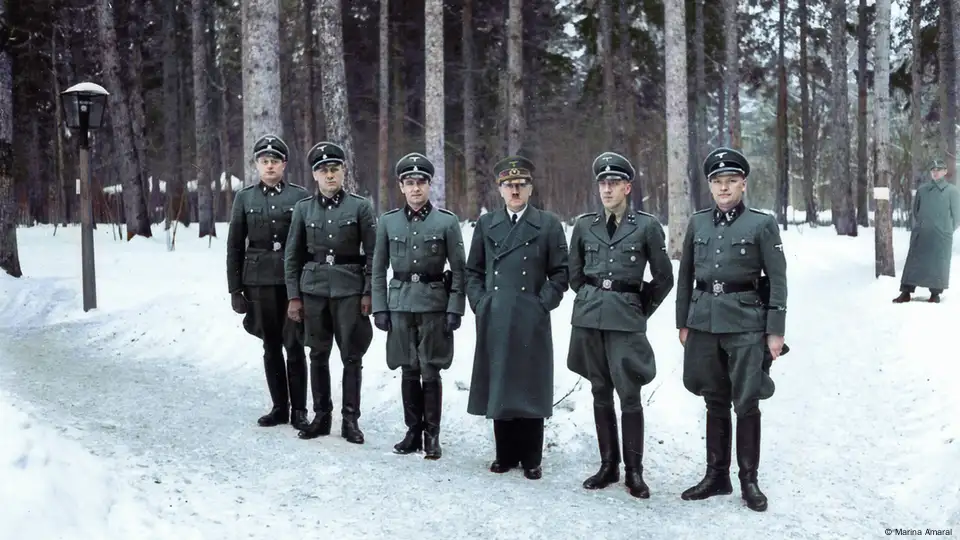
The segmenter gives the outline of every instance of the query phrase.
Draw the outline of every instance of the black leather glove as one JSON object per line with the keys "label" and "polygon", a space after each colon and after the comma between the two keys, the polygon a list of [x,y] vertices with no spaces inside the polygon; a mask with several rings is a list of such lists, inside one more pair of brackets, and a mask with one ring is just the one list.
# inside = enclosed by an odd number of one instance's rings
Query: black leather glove
{"label": "black leather glove", "polygon": [[233,311],[238,314],[245,314],[247,311],[247,301],[242,292],[237,292],[231,293],[231,303]]}
{"label": "black leather glove", "polygon": [[392,326],[390,316],[390,312],[386,311],[374,313],[374,323],[377,328],[382,331],[387,332],[391,330]]}
{"label": "black leather glove", "polygon": [[453,313],[447,313],[444,328],[444,333],[451,334],[461,326],[461,316],[457,314]]}

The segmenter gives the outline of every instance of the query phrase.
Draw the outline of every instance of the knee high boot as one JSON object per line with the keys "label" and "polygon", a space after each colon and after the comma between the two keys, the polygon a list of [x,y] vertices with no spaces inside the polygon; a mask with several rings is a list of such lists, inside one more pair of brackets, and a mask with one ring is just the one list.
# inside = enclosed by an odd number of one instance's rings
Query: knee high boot
{"label": "knee high boot", "polygon": [[307,379],[307,364],[305,352],[301,345],[296,345],[287,348],[287,374],[288,390],[291,406],[291,426],[298,430],[303,430],[308,426],[306,405],[308,380]]}
{"label": "knee high boot", "polygon": [[424,426],[423,437],[424,459],[439,459],[442,455],[442,449],[439,438],[442,406],[442,382],[438,379],[423,382],[423,410]]}
{"label": "knee high boot", "polygon": [[619,469],[621,457],[616,412],[613,407],[601,406],[594,406],[594,416],[601,462],[599,471],[585,480],[582,485],[586,489],[601,489],[620,480]]}
{"label": "knee high boot", "polygon": [[650,492],[642,477],[643,466],[642,462],[644,447],[644,419],[643,410],[622,413],[623,437],[623,456],[625,471],[625,484],[632,496],[645,499],[650,497]]}
{"label": "knee high boot", "polygon": [[313,421],[298,433],[298,437],[306,440],[328,435],[331,433],[332,415],[331,386],[331,378],[329,368],[329,351],[315,350],[310,353],[310,381],[314,413]]}
{"label": "knee high boot", "polygon": [[361,373],[362,367],[357,363],[350,363],[345,365],[343,371],[342,390],[342,419],[341,436],[349,442],[359,444],[364,443],[364,436],[358,425],[358,419],[360,415],[360,402],[362,377]]}
{"label": "knee high boot", "polygon": [[742,498],[751,510],[761,512],[767,510],[768,502],[766,496],[762,493],[758,485],[758,469],[760,453],[761,429],[761,414],[757,413],[737,418],[737,457]]}
{"label": "knee high boot", "polygon": [[409,454],[423,449],[424,392],[419,379],[402,379],[401,384],[401,390],[405,424],[407,427],[407,431],[402,441],[394,445],[394,452],[398,454]]}
{"label": "knee high boot", "polygon": [[698,484],[684,491],[680,497],[684,500],[701,500],[717,495],[723,495],[732,493],[732,487],[729,474],[732,437],[732,422],[729,416],[721,416],[708,412],[706,423],[706,445],[707,467],[705,476]]}

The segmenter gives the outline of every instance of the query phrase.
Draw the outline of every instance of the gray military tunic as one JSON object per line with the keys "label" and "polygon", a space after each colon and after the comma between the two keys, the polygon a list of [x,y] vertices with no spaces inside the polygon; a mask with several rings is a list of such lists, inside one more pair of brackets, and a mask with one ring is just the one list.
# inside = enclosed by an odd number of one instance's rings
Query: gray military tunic
{"label": "gray military tunic", "polygon": [[[603,214],[592,213],[581,216],[575,223],[570,244],[570,285],[577,294],[573,307],[571,336],[567,362],[567,368],[591,381],[595,406],[613,406],[613,390],[617,390],[623,412],[642,411],[641,387],[652,381],[656,374],[655,354],[646,337],[647,320],[673,288],[674,282],[672,265],[666,253],[664,230],[658,220],[652,215],[628,210],[622,218],[612,238],[608,234]],[[643,279],[648,263],[654,278],[646,284]]]}
{"label": "gray military tunic", "polygon": [[482,215],[476,224],[467,262],[467,297],[476,316],[477,333],[474,363],[468,402],[468,413],[493,419],[546,418],[552,416],[554,363],[552,328],[550,314],[560,303],[569,283],[568,248],[562,224],[556,215],[528,206],[516,225],[511,225],[504,208]]}
{"label": "gray military tunic", "polygon": [[[786,265],[779,229],[774,217],[757,210],[743,208],[742,204],[727,215],[716,209],[707,209],[693,214],[686,232],[677,280],[676,328],[689,328],[689,333],[684,352],[684,386],[692,393],[717,402],[732,402],[738,414],[749,412],[759,400],[773,396],[774,385],[763,365],[766,346],[764,335],[784,335],[787,296]],[[762,274],[768,275],[770,283],[770,301],[765,305],[757,291],[757,283]]]}
{"label": "gray military tunic", "polygon": [[955,186],[943,180],[935,181],[931,180],[918,188],[915,198],[913,211],[916,223],[911,233],[910,246],[901,281],[903,285],[916,286],[939,290],[943,290],[949,288],[949,277],[952,258],[953,233],[960,227],[960,190]]}
{"label": "gray military tunic", "polygon": [[301,298],[304,304],[306,346],[329,349],[335,336],[345,361],[358,361],[366,351],[372,339],[372,328],[368,317],[361,314],[360,298],[371,294],[370,274],[376,231],[376,222],[371,204],[366,198],[340,190],[331,200],[320,194],[301,200],[295,207],[286,247],[285,279],[288,298]]}
{"label": "gray military tunic", "polygon": [[[404,368],[429,371],[436,375],[436,371],[449,368],[453,358],[453,335],[443,332],[447,313],[463,315],[465,308],[464,272],[465,256],[459,220],[451,211],[435,208],[429,203],[415,213],[409,208],[392,210],[381,216],[377,231],[372,266],[372,304],[374,313],[391,312],[391,328],[387,336],[387,364],[390,369]],[[449,285],[444,284],[444,267],[449,262]],[[387,268],[392,268],[392,279],[387,279]]]}

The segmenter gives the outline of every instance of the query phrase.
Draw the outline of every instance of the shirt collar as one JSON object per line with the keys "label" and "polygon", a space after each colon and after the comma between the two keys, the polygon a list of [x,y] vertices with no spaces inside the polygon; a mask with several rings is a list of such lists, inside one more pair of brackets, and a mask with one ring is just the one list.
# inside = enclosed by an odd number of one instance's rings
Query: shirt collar
{"label": "shirt collar", "polygon": [[432,205],[428,199],[425,205],[418,210],[413,210],[409,205],[405,205],[405,214],[408,220],[411,221],[417,218],[422,221],[425,220],[428,215],[432,209]]}
{"label": "shirt collar", "polygon": [[508,208],[506,209],[507,211],[508,217],[512,220],[512,215],[517,215],[517,219],[519,220],[523,215],[528,207],[528,205],[526,205],[516,213]]}
{"label": "shirt collar", "polygon": [[340,189],[334,196],[329,198],[325,196],[321,193],[318,194],[318,200],[323,207],[327,209],[334,207],[338,207],[342,201],[344,197],[345,193],[343,189]]}
{"label": "shirt collar", "polygon": [[729,224],[734,222],[744,211],[745,207],[744,203],[741,201],[733,208],[726,212],[722,211],[719,207],[714,207],[713,220],[715,226],[721,223],[725,223]]}

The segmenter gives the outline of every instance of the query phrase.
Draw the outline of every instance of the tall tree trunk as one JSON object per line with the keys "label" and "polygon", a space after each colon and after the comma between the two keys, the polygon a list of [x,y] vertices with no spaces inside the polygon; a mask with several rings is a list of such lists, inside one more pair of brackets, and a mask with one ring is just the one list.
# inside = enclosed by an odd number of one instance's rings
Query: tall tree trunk
{"label": "tall tree trunk", "polygon": [[875,195],[875,276],[895,276],[895,267],[892,237],[892,214],[889,194],[892,175],[890,164],[890,127],[889,123],[890,93],[889,81],[890,73],[890,52],[891,0],[877,0],[875,58],[874,62],[876,73],[874,86],[875,98],[875,133],[877,173]]}
{"label": "tall tree trunk", "polygon": [[847,48],[846,30],[847,18],[846,0],[832,0],[830,37],[831,41],[831,65],[832,69],[831,90],[832,105],[831,140],[833,148],[831,159],[831,170],[830,174],[832,191],[831,204],[833,223],[839,235],[857,236],[857,228],[853,192],[853,181],[850,171],[850,136],[846,54]]}
{"label": "tall tree trunk", "polygon": [[599,21],[599,31],[597,35],[597,42],[598,56],[601,66],[603,85],[603,104],[605,147],[609,149],[617,149],[622,142],[622,123],[617,121],[616,98],[616,91],[614,73],[614,57],[612,49],[613,36],[612,25],[612,16],[610,0],[598,0],[598,6],[597,14]]}
{"label": "tall tree trunk", "polygon": [[[0,42],[0,268],[13,277],[22,277],[22,272],[18,253],[17,232],[17,207],[15,195],[13,172],[13,88],[12,57],[8,48],[8,44]],[[0,0],[0,31],[9,28],[6,0]]]}
{"label": "tall tree trunk", "polygon": [[911,0],[909,8],[911,21],[911,35],[912,49],[911,72],[910,121],[911,128],[910,149],[910,181],[904,190],[905,209],[911,213],[910,217],[911,229],[914,216],[912,215],[913,199],[916,189],[921,181],[923,165],[922,144],[922,92],[923,88],[922,75],[922,36],[921,32],[922,12],[922,0]]}
{"label": "tall tree trunk", "polygon": [[279,0],[241,0],[242,34],[243,108],[244,136],[243,140],[244,162],[244,185],[251,185],[259,182],[253,158],[253,145],[258,138],[269,133],[284,137],[282,128],[280,74]]}
{"label": "tall tree trunk", "polygon": [[[185,184],[180,167],[182,159],[180,129],[180,118],[181,102],[180,98],[178,42],[179,28],[176,15],[176,1],[163,2],[162,23],[164,28],[163,53],[163,141],[164,169],[161,174],[165,183],[166,201],[165,208],[166,228],[170,227],[178,219],[179,209],[183,207],[182,200],[186,193]],[[162,200],[161,195],[157,189],[153,194],[155,204]]]}
{"label": "tall tree trunk", "polygon": [[728,145],[735,149],[742,150],[739,102],[739,81],[740,77],[739,70],[739,37],[737,12],[738,8],[738,0],[724,0],[725,56],[725,90],[728,101],[727,112],[729,120],[729,132]]}
{"label": "tall tree trunk", "polygon": [[[230,133],[230,120],[233,116],[233,107],[231,107],[231,89],[228,77],[229,68],[227,59],[234,57],[230,52],[230,43],[228,37],[230,33],[229,24],[230,20],[227,8],[216,6],[217,32],[216,38],[218,53],[217,57],[218,67],[218,81],[220,86],[219,95],[220,102],[218,118],[218,134],[223,176],[222,191],[224,215],[228,220],[232,213],[233,193],[233,180],[235,168]],[[242,178],[243,173],[239,173],[238,178]]]}
{"label": "tall tree trunk", "polygon": [[805,221],[810,224],[817,224],[817,201],[814,188],[814,167],[813,150],[815,134],[813,130],[810,93],[808,49],[809,19],[808,0],[799,0],[800,34],[800,65],[801,117],[802,127],[801,131],[803,160],[802,183],[805,208]]}
{"label": "tall tree trunk", "polygon": [[777,207],[777,216],[786,231],[787,225],[787,209],[789,202],[789,156],[788,133],[787,80],[785,61],[785,36],[786,0],[779,0],[778,34],[778,88],[777,111],[777,174],[778,178]]}
{"label": "tall tree trunk", "polygon": [[424,16],[425,26],[425,98],[424,102],[425,112],[425,144],[426,154],[435,167],[435,173],[432,181],[431,196],[434,203],[441,208],[446,207],[445,158],[444,137],[444,39],[443,0],[426,0]]}
{"label": "tall tree trunk", "polygon": [[192,0],[192,28],[194,119],[196,157],[195,161],[197,184],[199,237],[211,236],[216,238],[216,233],[213,209],[213,198],[211,185],[214,179],[213,173],[211,148],[212,132],[210,120],[210,87],[209,40],[212,36],[207,36],[209,9],[207,0]]}
{"label": "tall tree trunk", "polygon": [[[63,190],[65,185],[65,175],[62,120],[63,116],[58,71],[55,66],[50,71],[50,80],[52,92],[51,99],[54,105],[54,117],[51,122],[54,135],[54,177],[49,194],[51,209],[51,222],[58,225],[66,223],[66,216],[64,204]],[[54,26],[51,31],[51,58],[58,58],[58,29]]]}
{"label": "tall tree trunk", "polygon": [[103,47],[102,64],[107,86],[112,94],[109,104],[111,112],[108,116],[111,122],[113,141],[120,166],[125,219],[127,230],[126,236],[128,240],[137,235],[148,237],[152,236],[151,225],[143,192],[143,183],[141,172],[145,169],[142,160],[146,157],[140,154],[140,150],[144,145],[143,141],[142,124],[135,124],[136,116],[132,109],[127,86],[123,84],[120,68],[120,53],[116,34],[113,9],[109,0],[98,0],[96,4],[100,39]]}
{"label": "tall tree trunk", "polygon": [[665,24],[666,102],[669,221],[668,253],[671,259],[679,259],[682,253],[683,240],[691,213],[687,164],[689,157],[688,136],[687,62],[684,0],[668,0],[665,4]]}
{"label": "tall tree trunk", "polygon": [[706,84],[705,57],[705,0],[695,0],[695,14],[696,24],[695,31],[696,65],[695,70],[696,119],[695,124],[696,128],[695,145],[691,153],[695,158],[691,160],[694,173],[691,178],[694,182],[691,187],[691,191],[694,195],[693,199],[696,203],[695,208],[707,208],[711,202],[711,196],[708,183],[700,181],[699,163],[704,159],[708,152],[707,145],[708,136],[707,123],[707,105],[708,92]]}
{"label": "tall tree trunk", "polygon": [[507,84],[508,96],[508,144],[507,153],[513,154],[519,151],[525,136],[524,98],[523,87],[523,23],[522,14],[523,0],[509,0],[509,15],[507,27],[508,80]]}
{"label": "tall tree trunk", "polygon": [[378,194],[377,201],[379,214],[385,213],[389,208],[389,189],[392,184],[391,179],[389,159],[389,103],[390,75],[389,68],[390,46],[390,34],[389,30],[390,22],[390,9],[389,0],[380,0],[379,23],[379,68],[378,91]]}
{"label": "tall tree trunk", "polygon": [[957,61],[954,46],[954,35],[958,19],[954,11],[954,0],[940,0],[941,13],[940,20],[941,35],[939,41],[939,54],[943,104],[943,112],[940,124],[941,130],[941,151],[946,162],[949,180],[953,183],[957,184],[957,143],[956,126],[958,119]]}
{"label": "tall tree trunk", "polygon": [[324,68],[321,73],[322,79],[323,110],[327,128],[327,138],[343,147],[346,154],[346,168],[347,172],[344,184],[346,191],[356,192],[358,188],[352,130],[348,106],[349,102],[346,79],[344,59],[342,29],[341,0],[318,0],[316,4],[317,13],[315,18],[318,22],[319,48],[321,63]]}
{"label": "tall tree trunk", "polygon": [[463,218],[471,220],[478,220],[480,208],[480,195],[477,183],[477,146],[478,142],[476,118],[474,49],[473,18],[474,0],[464,0],[462,20],[463,105],[464,143],[464,169],[466,192],[466,209]]}
{"label": "tall tree trunk", "polygon": [[868,168],[867,93],[867,63],[869,28],[867,17],[867,7],[866,0],[859,0],[858,13],[858,74],[857,78],[858,92],[857,160],[857,184],[856,196],[857,218],[858,226],[869,227],[868,184],[867,172]]}

